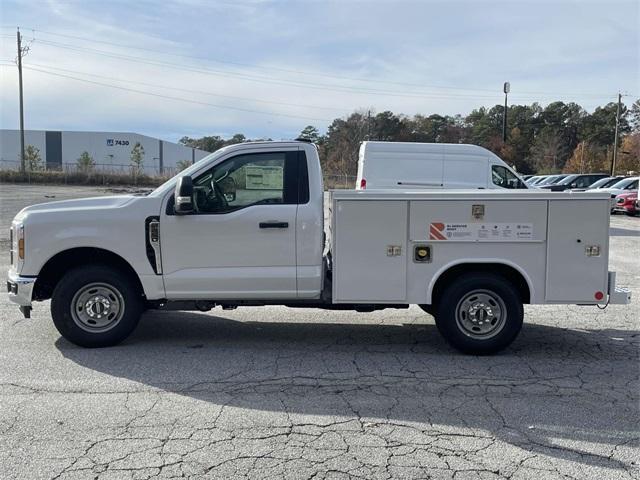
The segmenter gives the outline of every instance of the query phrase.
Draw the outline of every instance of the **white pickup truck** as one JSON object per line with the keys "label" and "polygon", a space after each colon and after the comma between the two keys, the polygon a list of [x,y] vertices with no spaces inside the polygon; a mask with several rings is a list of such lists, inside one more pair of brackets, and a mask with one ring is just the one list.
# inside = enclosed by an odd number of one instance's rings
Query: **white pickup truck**
{"label": "white pickup truck", "polygon": [[615,274],[608,272],[609,195],[605,193],[549,193],[538,191],[441,190],[437,191],[331,191],[329,208],[331,217],[328,242],[324,230],[324,195],[321,169],[316,147],[308,142],[250,142],[224,148],[199,161],[146,196],[120,196],[61,201],[31,206],[18,213],[11,226],[11,264],[7,285],[9,296],[28,318],[33,301],[51,299],[51,314],[58,331],[71,342],[88,347],[110,346],[122,341],[134,330],[143,311],[152,308],[184,310],[266,305],[368,311],[417,304],[435,317],[438,329],[451,344],[463,352],[482,354],[495,352],[509,345],[521,330],[524,304],[586,304],[629,303],[629,291],[615,287]]}

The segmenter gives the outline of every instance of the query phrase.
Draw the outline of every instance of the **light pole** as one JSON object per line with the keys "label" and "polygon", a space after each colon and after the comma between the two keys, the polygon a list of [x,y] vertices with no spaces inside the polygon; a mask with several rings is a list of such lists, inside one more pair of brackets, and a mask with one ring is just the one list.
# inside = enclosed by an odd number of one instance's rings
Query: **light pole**
{"label": "light pole", "polygon": [[503,86],[503,91],[505,95],[504,105],[503,124],[503,130],[502,134],[503,138],[503,142],[506,143],[507,135],[507,100],[508,94],[510,91],[510,84],[509,82],[505,82]]}

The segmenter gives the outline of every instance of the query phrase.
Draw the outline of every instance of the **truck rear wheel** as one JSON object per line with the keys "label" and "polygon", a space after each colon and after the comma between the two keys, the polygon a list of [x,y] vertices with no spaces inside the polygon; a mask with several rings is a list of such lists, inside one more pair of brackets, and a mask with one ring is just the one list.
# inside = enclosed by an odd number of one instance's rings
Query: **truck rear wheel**
{"label": "truck rear wheel", "polygon": [[457,349],[465,353],[481,355],[494,353],[503,349],[510,345],[522,328],[523,318],[523,306],[519,293],[513,285],[499,275],[479,273],[471,273],[459,278],[446,288],[439,299],[435,318],[437,327],[445,339]]}
{"label": "truck rear wheel", "polygon": [[85,347],[103,347],[116,345],[129,336],[137,325],[143,310],[142,298],[138,288],[130,278],[119,271],[105,266],[84,266],[70,271],[59,281],[52,295],[51,310],[53,321],[57,329],[64,338],[77,345]]}

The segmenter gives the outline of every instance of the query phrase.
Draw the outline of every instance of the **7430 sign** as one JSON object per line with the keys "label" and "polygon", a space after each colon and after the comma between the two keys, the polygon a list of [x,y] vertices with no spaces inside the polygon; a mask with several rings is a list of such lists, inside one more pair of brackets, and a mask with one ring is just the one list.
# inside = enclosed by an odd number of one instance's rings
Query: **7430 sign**
{"label": "7430 sign", "polygon": [[107,140],[107,146],[127,146],[129,145],[129,141],[128,140],[108,139]]}

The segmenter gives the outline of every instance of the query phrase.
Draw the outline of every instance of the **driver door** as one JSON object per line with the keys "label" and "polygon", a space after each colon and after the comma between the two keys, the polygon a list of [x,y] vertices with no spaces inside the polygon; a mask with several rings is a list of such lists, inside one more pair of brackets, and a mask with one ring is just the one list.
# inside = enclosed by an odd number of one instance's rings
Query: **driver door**
{"label": "driver door", "polygon": [[167,299],[249,299],[296,298],[296,219],[298,199],[298,150],[294,149],[254,153],[242,153],[224,160],[193,179],[195,212],[187,215],[174,215],[172,207],[165,209],[160,223],[163,275]]}

